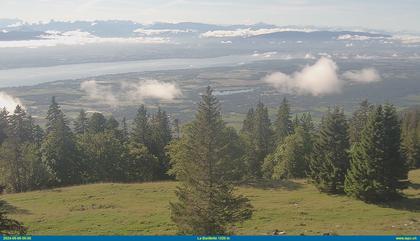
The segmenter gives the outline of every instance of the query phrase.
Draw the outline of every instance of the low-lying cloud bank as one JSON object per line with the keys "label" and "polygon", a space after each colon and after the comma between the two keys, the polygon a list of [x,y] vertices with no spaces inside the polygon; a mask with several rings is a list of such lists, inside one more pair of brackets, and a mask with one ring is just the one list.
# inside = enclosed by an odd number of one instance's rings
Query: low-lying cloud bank
{"label": "low-lying cloud bank", "polygon": [[196,32],[196,30],[188,29],[146,29],[140,28],[135,30],[134,31],[134,32],[139,34],[147,36],[151,36],[165,34],[174,34],[189,33]]}
{"label": "low-lying cloud bank", "polygon": [[362,83],[366,83],[377,82],[381,81],[381,78],[377,70],[373,68],[364,68],[366,69],[357,70],[353,70],[344,72],[342,76],[346,79],[355,82]]}
{"label": "low-lying cloud bank", "polygon": [[391,43],[394,41],[399,42],[403,44],[419,44],[420,42],[420,36],[412,35],[396,35],[388,37],[379,36],[381,37],[364,36],[358,35],[344,34],[346,35],[341,35],[337,37],[337,40],[348,41],[365,41],[376,40],[380,40],[385,43]]}
{"label": "low-lying cloud bank", "polygon": [[17,105],[23,106],[22,103],[19,98],[14,97],[4,92],[0,92],[0,107],[1,109],[6,108],[7,111],[12,113]]}
{"label": "low-lying cloud bank", "polygon": [[168,43],[170,39],[159,37],[132,37],[128,38],[114,37],[107,37],[107,38],[95,36],[88,32],[84,32],[79,30],[75,30],[73,31],[62,32],[56,31],[47,31],[46,34],[39,36],[39,39],[27,40],[0,41],[0,48],[29,48],[50,47],[62,45],[84,45],[88,44],[109,43],[134,43],[153,44],[157,44]]}
{"label": "low-lying cloud bank", "polygon": [[84,91],[89,99],[106,104],[110,106],[115,107],[123,103],[131,102],[136,103],[143,103],[147,99],[153,99],[157,100],[170,101],[182,96],[182,92],[176,84],[172,83],[163,82],[156,80],[144,80],[134,83],[122,82],[114,92],[113,88],[109,85],[105,85],[100,83],[95,80],[89,80],[81,83],[80,87],[82,91]]}
{"label": "low-lying cloud bank", "polygon": [[290,75],[280,72],[273,73],[263,78],[263,81],[274,87],[278,90],[283,93],[306,95],[320,96],[340,93],[347,81],[359,83],[368,83],[381,81],[381,78],[378,72],[373,68],[369,68],[358,70],[352,70],[346,72],[340,76],[338,72],[339,69],[337,65],[332,59],[325,57],[321,57],[315,64],[306,66],[301,70]]}
{"label": "low-lying cloud bank", "polygon": [[226,30],[221,30],[209,31],[202,34],[201,33],[201,37],[212,38],[234,37],[248,37],[260,35],[265,34],[280,32],[294,31],[307,32],[312,32],[317,30],[311,29],[304,29],[282,28],[267,28],[257,29],[245,28],[247,29]]}

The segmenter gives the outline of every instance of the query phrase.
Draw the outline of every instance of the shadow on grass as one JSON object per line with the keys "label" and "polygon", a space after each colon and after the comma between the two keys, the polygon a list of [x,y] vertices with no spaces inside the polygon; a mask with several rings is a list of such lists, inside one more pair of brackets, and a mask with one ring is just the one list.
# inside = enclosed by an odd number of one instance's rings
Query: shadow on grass
{"label": "shadow on grass", "polygon": [[2,207],[1,209],[7,213],[14,214],[21,214],[28,215],[32,213],[28,210],[19,208],[14,206],[3,200],[0,200],[0,206]]}
{"label": "shadow on grass", "polygon": [[418,190],[420,190],[420,184],[418,183],[409,183],[408,186],[413,189]]}
{"label": "shadow on grass", "polygon": [[389,208],[392,208],[397,210],[401,210],[415,212],[420,212],[420,198],[413,198],[403,197],[401,199],[384,203],[379,206],[381,206]]}
{"label": "shadow on grass", "polygon": [[290,180],[283,180],[275,181],[260,180],[256,181],[251,181],[243,183],[242,184],[243,186],[247,186],[255,188],[264,189],[279,189],[291,191],[297,190],[303,187],[303,184]]}

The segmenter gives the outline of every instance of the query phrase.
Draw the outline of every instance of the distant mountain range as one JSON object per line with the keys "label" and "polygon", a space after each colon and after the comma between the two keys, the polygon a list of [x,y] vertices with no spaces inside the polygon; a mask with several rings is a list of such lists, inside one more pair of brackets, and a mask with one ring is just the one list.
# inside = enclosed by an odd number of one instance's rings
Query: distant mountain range
{"label": "distant mountain range", "polygon": [[[389,43],[416,44],[420,43],[420,36],[397,36],[393,34],[379,31],[363,30],[355,30],[332,28],[322,28],[310,26],[305,27],[289,26],[279,26],[262,23],[247,25],[220,25],[188,22],[174,23],[159,22],[151,24],[143,24],[131,21],[114,20],[82,21],[54,21],[35,23],[27,23],[17,19],[0,19],[0,47],[26,47],[55,46],[60,44],[95,43],[123,42],[134,43],[193,43],[201,42],[206,43],[229,44],[233,43],[238,44],[266,44],[287,42],[292,43],[312,42],[351,41],[377,41],[383,43]],[[48,43],[37,42],[15,43],[23,40],[48,41]],[[4,43],[12,40],[13,43]],[[67,38],[71,40],[66,42]]]}

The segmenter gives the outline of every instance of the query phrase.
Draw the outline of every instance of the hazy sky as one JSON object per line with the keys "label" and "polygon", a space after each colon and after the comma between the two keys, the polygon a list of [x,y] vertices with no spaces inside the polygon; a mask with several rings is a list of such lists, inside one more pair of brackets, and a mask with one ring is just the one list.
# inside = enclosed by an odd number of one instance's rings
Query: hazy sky
{"label": "hazy sky", "polygon": [[148,23],[159,21],[175,22],[188,21],[225,24],[265,22],[280,25],[307,25],[330,26],[356,26],[388,30],[408,30],[420,32],[420,0],[415,0],[0,0],[0,18],[18,18],[28,21],[44,21],[52,19],[63,20],[125,19],[135,20],[139,22]]}

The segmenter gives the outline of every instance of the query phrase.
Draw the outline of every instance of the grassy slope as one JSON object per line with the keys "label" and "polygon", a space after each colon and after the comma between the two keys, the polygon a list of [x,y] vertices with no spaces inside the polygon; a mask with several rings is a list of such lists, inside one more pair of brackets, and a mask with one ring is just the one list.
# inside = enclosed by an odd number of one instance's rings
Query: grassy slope
{"label": "grassy slope", "polygon": [[[30,227],[30,234],[57,235],[75,234],[86,235],[98,234],[103,235],[163,235],[174,234],[175,228],[169,218],[168,202],[174,199],[175,182],[159,182],[155,183],[131,184],[97,184],[18,194],[11,194],[2,196],[19,210],[13,216]],[[284,230],[289,234],[321,234],[325,232],[335,232],[341,235],[348,234],[415,234],[420,235],[420,170],[410,172],[410,179],[414,184],[405,191],[408,199],[390,204],[386,207],[368,204],[342,196],[330,196],[321,194],[311,185],[302,180],[285,183],[274,188],[240,187],[239,192],[246,195],[251,199],[256,211],[252,219],[246,222],[237,229],[235,233],[242,234],[265,235],[275,229]]]}

